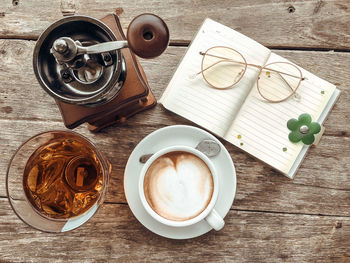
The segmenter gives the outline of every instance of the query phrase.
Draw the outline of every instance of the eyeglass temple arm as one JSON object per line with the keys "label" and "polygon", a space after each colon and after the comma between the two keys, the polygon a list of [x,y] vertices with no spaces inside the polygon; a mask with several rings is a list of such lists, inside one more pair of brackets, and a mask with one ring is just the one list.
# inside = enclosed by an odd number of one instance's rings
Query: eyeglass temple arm
{"label": "eyeglass temple arm", "polygon": [[280,74],[280,76],[285,83],[291,90],[293,93],[295,92],[291,86],[290,85],[281,74],[277,73],[279,76]]}
{"label": "eyeglass temple arm", "polygon": [[[240,64],[245,64],[248,66],[257,67],[255,68],[263,69],[278,73],[279,74],[283,74],[292,77],[296,78],[300,78],[301,77],[297,76],[287,73],[272,69],[268,68],[253,64],[237,61],[227,58],[214,55],[201,52],[198,53],[203,56],[205,55],[218,58],[223,59],[223,60],[216,62],[210,66],[204,69],[197,73],[195,74],[197,75],[203,72],[217,64],[221,62],[228,61],[234,62]],[[307,78],[303,77],[300,79],[304,80]]]}
{"label": "eyeglass temple arm", "polygon": [[292,95],[294,94],[294,98],[298,100],[300,100],[301,97],[299,93],[298,95],[297,91],[296,93],[297,89],[293,89],[283,76],[281,74],[277,73],[278,74],[279,74],[282,79],[289,88],[290,88],[292,92],[291,96]]}

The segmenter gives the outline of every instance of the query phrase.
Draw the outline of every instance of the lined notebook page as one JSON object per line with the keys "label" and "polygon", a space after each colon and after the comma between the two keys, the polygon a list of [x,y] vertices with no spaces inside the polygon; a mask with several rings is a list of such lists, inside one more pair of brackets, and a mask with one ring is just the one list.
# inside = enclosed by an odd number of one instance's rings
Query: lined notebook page
{"label": "lined notebook page", "polygon": [[200,51],[204,52],[209,48],[215,46],[226,46],[239,50],[249,63],[253,63],[263,65],[269,57],[270,50],[253,40],[225,26],[210,19],[206,19],[197,33],[169,84],[160,101],[166,108],[190,120],[222,137],[223,137],[239,110],[257,77],[257,70],[251,68],[247,70],[244,76],[238,84],[234,88],[225,90],[218,90],[209,87],[200,74],[193,80],[193,75],[201,70],[201,65],[202,57],[199,53]]}
{"label": "lined notebook page", "polygon": [[[298,93],[301,97],[300,101],[290,98],[286,101],[279,103],[270,103],[263,100],[259,93],[255,84],[241,108],[237,116],[225,137],[225,139],[287,175],[304,145],[301,142],[295,143],[290,142],[288,138],[289,130],[286,125],[288,120],[292,118],[296,118],[303,113],[308,113],[316,123],[330,99],[335,89],[334,85],[322,79],[299,67],[307,80],[302,81],[301,85],[298,89]],[[273,53],[272,52],[267,63],[283,61],[287,60]]]}

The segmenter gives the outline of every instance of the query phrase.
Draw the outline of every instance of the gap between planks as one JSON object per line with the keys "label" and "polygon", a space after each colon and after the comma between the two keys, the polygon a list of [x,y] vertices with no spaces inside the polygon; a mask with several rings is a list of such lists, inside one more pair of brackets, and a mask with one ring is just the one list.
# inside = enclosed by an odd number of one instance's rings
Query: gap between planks
{"label": "gap between planks", "polygon": [[[330,52],[328,51],[337,52],[350,53],[350,48],[346,49],[338,49],[322,48],[304,47],[284,46],[264,46],[272,50],[276,50],[297,51],[311,51]],[[34,36],[29,36],[25,37],[21,36],[12,36],[6,37],[3,36],[0,40],[20,40],[33,41],[37,41],[38,37]],[[172,40],[169,42],[169,46],[182,47],[188,47],[191,41],[183,40]]]}
{"label": "gap between planks", "polygon": [[[339,49],[335,48],[336,49],[326,48],[322,48],[304,47],[284,46],[272,46],[268,45],[264,47],[266,47],[272,50],[277,50],[296,51],[311,51],[330,52],[328,51],[337,52],[341,52],[348,53],[350,52],[350,48],[343,49]],[[170,41],[169,46],[184,47],[188,47],[190,43],[190,41],[175,40],[176,41]]]}
{"label": "gap between planks", "polygon": [[[249,213],[263,213],[268,214],[291,215],[310,216],[329,217],[331,217],[350,218],[350,216],[342,215],[334,215],[315,213],[308,213],[288,212],[280,211],[264,210],[260,210],[254,209],[250,210],[248,209],[244,209],[230,208],[230,211],[244,212]],[[104,204],[119,205],[123,205],[128,206],[128,203],[122,202],[113,202],[105,201]],[[3,199],[7,199],[7,196],[0,196],[0,199],[5,198]]]}

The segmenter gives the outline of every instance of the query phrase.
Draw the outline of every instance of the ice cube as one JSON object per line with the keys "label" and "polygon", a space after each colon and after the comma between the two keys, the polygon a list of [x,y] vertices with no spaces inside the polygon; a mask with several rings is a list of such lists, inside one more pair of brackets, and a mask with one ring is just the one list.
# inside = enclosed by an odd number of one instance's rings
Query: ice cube
{"label": "ice cube", "polygon": [[38,165],[36,165],[32,167],[28,175],[27,180],[27,184],[29,188],[32,192],[35,192],[37,187],[37,182],[39,171]]}

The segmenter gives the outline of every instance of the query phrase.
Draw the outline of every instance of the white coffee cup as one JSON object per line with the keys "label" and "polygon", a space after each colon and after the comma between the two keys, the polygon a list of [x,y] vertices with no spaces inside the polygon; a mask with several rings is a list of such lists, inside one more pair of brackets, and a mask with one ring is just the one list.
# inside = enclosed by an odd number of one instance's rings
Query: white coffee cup
{"label": "white coffee cup", "polygon": [[[206,155],[199,151],[194,148],[187,146],[172,146],[170,147],[164,148],[152,155],[143,166],[139,179],[139,196],[141,200],[143,206],[149,215],[162,224],[174,227],[183,227],[192,225],[197,223],[202,220],[205,220],[213,229],[218,230],[222,229],[224,225],[224,221],[222,217],[218,214],[214,208],[218,197],[219,190],[219,186],[218,175],[212,162]],[[207,166],[210,170],[213,180],[213,192],[210,200],[208,205],[201,213],[194,217],[190,219],[182,221],[176,221],[165,218],[156,213],[147,202],[144,191],[144,181],[146,173],[148,169],[151,165],[157,158],[171,152],[187,152],[196,156],[200,158]]]}

